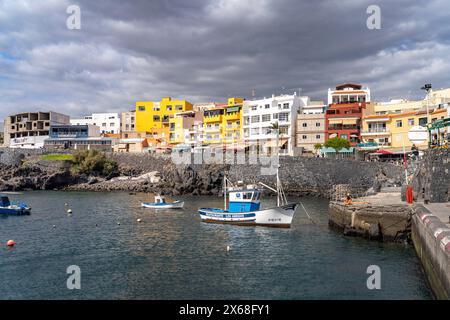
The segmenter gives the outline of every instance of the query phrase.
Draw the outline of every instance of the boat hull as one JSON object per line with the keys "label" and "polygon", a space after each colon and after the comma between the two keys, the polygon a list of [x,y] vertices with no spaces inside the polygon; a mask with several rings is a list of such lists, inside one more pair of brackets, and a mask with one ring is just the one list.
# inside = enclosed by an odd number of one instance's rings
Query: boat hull
{"label": "boat hull", "polygon": [[269,227],[290,228],[294,214],[298,204],[292,203],[293,204],[288,204],[278,207],[264,209],[252,212],[233,213],[213,208],[203,208],[199,209],[199,212],[202,222],[224,224],[232,224],[246,226],[264,226]]}
{"label": "boat hull", "polygon": [[162,209],[179,209],[183,208],[184,204],[184,201],[176,201],[172,203],[141,203],[141,206],[145,208]]}
{"label": "boat hull", "polygon": [[23,208],[19,207],[15,208],[10,208],[0,207],[0,215],[28,215],[31,213],[31,209],[29,208]]}

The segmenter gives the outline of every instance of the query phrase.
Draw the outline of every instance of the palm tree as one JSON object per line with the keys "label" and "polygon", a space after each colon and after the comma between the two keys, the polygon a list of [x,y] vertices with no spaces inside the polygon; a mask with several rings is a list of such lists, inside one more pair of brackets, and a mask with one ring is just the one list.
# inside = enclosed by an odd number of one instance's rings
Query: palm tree
{"label": "palm tree", "polygon": [[277,120],[276,122],[272,123],[271,126],[271,131],[274,130],[276,131],[276,154],[279,155],[279,124]]}

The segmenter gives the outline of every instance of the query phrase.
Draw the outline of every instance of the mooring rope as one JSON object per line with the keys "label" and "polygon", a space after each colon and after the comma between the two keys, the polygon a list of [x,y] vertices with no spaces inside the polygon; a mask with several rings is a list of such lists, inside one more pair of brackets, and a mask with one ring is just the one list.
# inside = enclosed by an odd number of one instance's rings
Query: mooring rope
{"label": "mooring rope", "polygon": [[300,204],[308,217],[313,224],[317,224],[316,223],[309,214],[305,207],[304,206],[302,202],[300,202]]}

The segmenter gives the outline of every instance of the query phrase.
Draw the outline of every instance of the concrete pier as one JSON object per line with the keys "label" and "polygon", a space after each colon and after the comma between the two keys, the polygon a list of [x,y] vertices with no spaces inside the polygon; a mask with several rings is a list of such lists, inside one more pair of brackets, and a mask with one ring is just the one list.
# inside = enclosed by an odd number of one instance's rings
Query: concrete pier
{"label": "concrete pier", "polygon": [[329,225],[342,231],[347,235],[361,236],[366,238],[387,241],[398,241],[411,239],[417,254],[422,264],[424,272],[436,299],[450,299],[450,202],[425,204],[420,202],[410,205],[400,200],[400,192],[381,192],[376,195],[354,199],[355,204],[346,205],[341,201],[330,201],[329,220]]}
{"label": "concrete pier", "polygon": [[414,214],[412,218],[412,239],[418,256],[421,261],[423,267],[428,281],[437,299],[450,299],[450,225],[449,221],[450,217],[450,203],[434,203],[430,204],[418,204],[414,205]]}
{"label": "concrete pier", "polygon": [[343,231],[345,235],[351,235],[360,236],[374,240],[391,241],[403,241],[409,238],[411,227],[412,206],[400,201],[400,190],[382,190],[379,194],[354,199],[354,203],[350,205],[346,205],[341,201],[331,201],[329,207],[329,223],[330,227]]}

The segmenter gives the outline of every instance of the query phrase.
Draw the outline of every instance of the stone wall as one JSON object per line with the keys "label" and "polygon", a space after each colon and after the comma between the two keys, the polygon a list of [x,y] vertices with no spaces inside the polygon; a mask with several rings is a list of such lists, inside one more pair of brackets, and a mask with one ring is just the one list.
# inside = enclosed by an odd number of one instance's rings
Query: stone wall
{"label": "stone wall", "polygon": [[0,164],[8,166],[19,166],[25,158],[36,155],[40,155],[44,153],[42,149],[18,149],[4,148],[0,148]]}
{"label": "stone wall", "polygon": [[412,184],[414,191],[414,195],[415,199],[425,199],[431,202],[446,202],[450,200],[450,196],[449,192],[450,188],[450,150],[446,149],[433,149],[426,152],[423,159],[416,170],[413,177]]}
{"label": "stone wall", "polygon": [[[373,187],[375,179],[381,177],[391,185],[400,186],[404,181],[403,168],[392,164],[376,162],[364,162],[351,160],[304,157],[280,157],[280,174],[286,193],[293,195],[314,195],[326,197],[330,197],[333,186],[337,184],[346,184],[351,185],[353,189],[366,190]],[[274,186],[276,181],[274,171],[268,173],[270,167],[275,168],[274,163],[258,160],[258,164],[201,164],[192,157],[187,163],[193,164],[175,164],[170,155],[128,154],[111,154],[112,158],[117,161],[122,172],[133,174],[140,174],[153,171],[159,171],[165,180],[165,175],[171,177],[175,175],[180,181],[190,180],[194,171],[202,176],[201,180],[205,181],[204,176],[219,174],[219,179],[225,171],[231,181],[241,180],[247,183],[254,183],[261,182]],[[239,163],[236,159],[231,163]]]}
{"label": "stone wall", "polygon": [[426,276],[435,296],[439,299],[450,299],[450,229],[428,210],[422,205],[414,205],[414,214],[412,220],[412,238],[415,249],[424,269]]}

